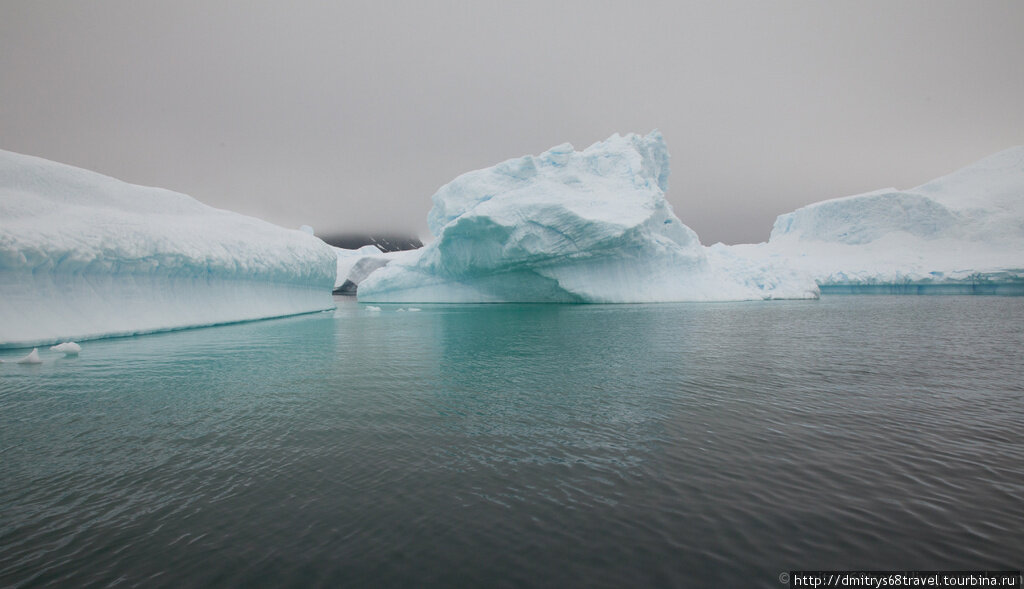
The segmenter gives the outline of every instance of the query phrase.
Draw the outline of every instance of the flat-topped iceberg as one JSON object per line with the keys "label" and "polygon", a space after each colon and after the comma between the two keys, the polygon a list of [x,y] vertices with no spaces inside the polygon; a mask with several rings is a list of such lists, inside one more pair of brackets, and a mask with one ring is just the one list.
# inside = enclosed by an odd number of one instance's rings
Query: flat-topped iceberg
{"label": "flat-topped iceberg", "polygon": [[827,292],[907,292],[1024,294],[1024,147],[1016,147],[998,153],[955,172],[909,190],[887,189],[819,202],[778,217],[768,243],[738,246],[717,246],[713,249],[772,265],[782,265],[811,276]]}
{"label": "flat-topped iceberg", "polygon": [[764,263],[721,256],[709,259],[696,234],[676,217],[664,196],[669,174],[669,156],[660,132],[645,136],[617,134],[578,153],[567,143],[535,156],[525,156],[460,176],[436,192],[427,222],[435,239],[421,250],[372,273],[359,286],[359,299],[372,302],[578,302],[607,303],[734,300],[817,296],[815,284],[785,270],[779,273]]}
{"label": "flat-topped iceberg", "polygon": [[0,347],[37,345],[115,335],[124,335],[289,315],[333,308],[331,293],[336,273],[336,257],[330,246],[302,231],[285,229],[254,218],[209,207],[188,196],[166,190],[133,185],[89,171],[25,155],[0,150]]}

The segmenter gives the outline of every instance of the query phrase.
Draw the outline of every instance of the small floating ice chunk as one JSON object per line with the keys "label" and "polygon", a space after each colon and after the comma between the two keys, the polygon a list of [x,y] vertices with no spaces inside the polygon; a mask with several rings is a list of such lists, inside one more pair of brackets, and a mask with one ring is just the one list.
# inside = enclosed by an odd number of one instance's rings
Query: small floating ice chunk
{"label": "small floating ice chunk", "polygon": [[417,312],[422,310],[419,308],[411,307],[407,310],[410,312]]}
{"label": "small floating ice chunk", "polygon": [[50,350],[63,353],[67,356],[77,356],[81,350],[81,346],[74,342],[65,342],[51,347]]}
{"label": "small floating ice chunk", "polygon": [[39,356],[38,348],[34,348],[29,354],[22,358],[17,361],[18,364],[41,364],[42,362]]}
{"label": "small floating ice chunk", "polygon": [[366,311],[371,312],[379,312],[381,311],[381,307],[371,305],[367,305],[366,307]]}

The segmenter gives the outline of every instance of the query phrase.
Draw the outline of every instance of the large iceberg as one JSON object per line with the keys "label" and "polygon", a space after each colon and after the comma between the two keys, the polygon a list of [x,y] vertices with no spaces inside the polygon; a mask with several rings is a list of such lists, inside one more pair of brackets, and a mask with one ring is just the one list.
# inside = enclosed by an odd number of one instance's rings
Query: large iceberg
{"label": "large iceberg", "polygon": [[336,273],[336,257],[330,246],[302,231],[284,229],[257,219],[209,207],[188,196],[166,190],[133,185],[89,171],[25,155],[0,150],[0,347],[39,345],[68,340],[141,333],[289,315],[333,308],[331,293]]}
{"label": "large iceberg", "polygon": [[955,172],[909,190],[887,189],[814,203],[777,218],[768,243],[736,246],[713,246],[712,251],[757,261],[766,265],[784,266],[812,277],[825,292],[870,292],[1024,294],[1024,147],[1016,147],[998,153]]}
{"label": "large iceberg", "polygon": [[371,302],[575,302],[608,303],[729,300],[814,297],[818,294],[814,282],[766,261],[753,261],[726,255],[709,256],[694,232],[676,217],[664,196],[669,174],[669,156],[661,134],[655,131],[646,136],[617,134],[578,153],[568,144],[559,145],[539,155],[508,160],[496,166],[463,174],[436,192],[427,222],[435,239],[415,254],[393,262],[368,276],[359,286],[359,299]]}

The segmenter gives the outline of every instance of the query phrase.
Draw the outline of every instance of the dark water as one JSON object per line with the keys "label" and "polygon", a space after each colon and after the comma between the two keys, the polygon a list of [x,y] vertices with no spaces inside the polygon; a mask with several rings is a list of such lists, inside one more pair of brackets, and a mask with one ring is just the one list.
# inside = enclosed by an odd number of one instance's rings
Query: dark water
{"label": "dark water", "polygon": [[61,359],[47,351],[43,366],[0,365],[0,586],[346,586],[351,587],[532,586],[780,586],[778,573],[790,569],[1020,569],[1024,560],[1024,299],[987,297],[827,297],[819,301],[724,304],[595,306],[422,306],[422,312],[371,311],[342,298],[338,312],[144,337],[87,342],[79,359]]}

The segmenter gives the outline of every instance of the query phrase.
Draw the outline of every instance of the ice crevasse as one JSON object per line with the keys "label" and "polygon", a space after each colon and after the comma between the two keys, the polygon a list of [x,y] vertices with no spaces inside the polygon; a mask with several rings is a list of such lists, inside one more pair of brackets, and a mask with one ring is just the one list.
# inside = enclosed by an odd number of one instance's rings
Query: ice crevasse
{"label": "ice crevasse", "polygon": [[802,298],[817,297],[817,287],[806,276],[773,266],[774,262],[711,253],[701,245],[697,235],[677,218],[665,198],[669,173],[669,155],[661,134],[656,131],[645,136],[616,134],[577,153],[570,144],[559,145],[541,154],[512,159],[492,167],[463,174],[436,192],[427,222],[435,239],[416,253],[393,261],[369,275],[358,286],[359,299],[370,302],[567,302],[614,303]]}
{"label": "ice crevasse", "polygon": [[285,229],[251,217],[213,208],[188,196],[166,190],[133,185],[97,173],[30,156],[0,150],[0,347],[39,345],[66,340],[141,333],[289,315],[333,308],[331,289],[336,278],[336,257],[330,246],[302,231]]}

